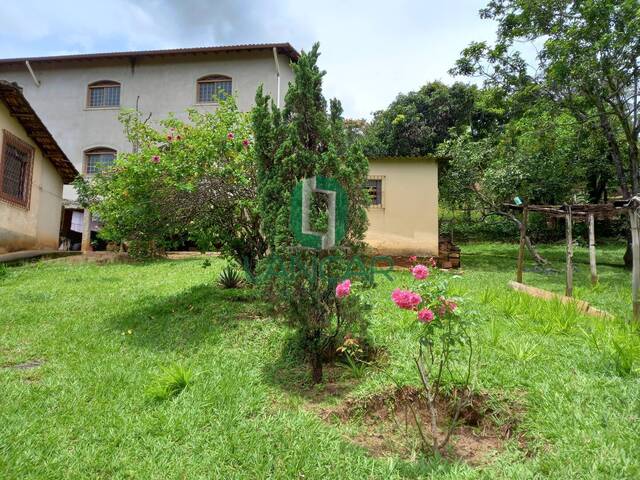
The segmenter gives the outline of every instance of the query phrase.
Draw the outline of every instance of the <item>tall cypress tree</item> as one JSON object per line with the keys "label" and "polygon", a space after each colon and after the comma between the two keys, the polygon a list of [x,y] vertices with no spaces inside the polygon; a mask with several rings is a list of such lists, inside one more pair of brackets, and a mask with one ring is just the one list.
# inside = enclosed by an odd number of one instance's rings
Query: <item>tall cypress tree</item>
{"label": "tall cypress tree", "polygon": [[[259,207],[262,215],[262,230],[272,255],[277,255],[287,274],[265,278],[272,301],[281,306],[293,324],[297,326],[311,365],[313,380],[319,382],[322,378],[322,358],[342,333],[366,329],[355,297],[339,301],[335,297],[335,284],[347,274],[349,256],[362,250],[367,221],[365,208],[368,201],[364,187],[368,171],[368,161],[358,146],[348,147],[340,102],[333,99],[327,112],[327,102],[322,93],[322,80],[325,72],[318,68],[319,45],[315,44],[310,52],[302,52],[298,62],[293,64],[294,80],[289,86],[283,110],[278,109],[260,87],[256,95],[256,106],[253,113],[258,182]],[[300,248],[290,228],[292,194],[298,181],[315,176],[320,176],[336,180],[348,195],[348,207],[345,234],[340,244],[330,251]],[[331,262],[330,271],[323,271],[317,265],[329,255],[343,261]],[[322,214],[323,203],[319,199],[316,208]]]}

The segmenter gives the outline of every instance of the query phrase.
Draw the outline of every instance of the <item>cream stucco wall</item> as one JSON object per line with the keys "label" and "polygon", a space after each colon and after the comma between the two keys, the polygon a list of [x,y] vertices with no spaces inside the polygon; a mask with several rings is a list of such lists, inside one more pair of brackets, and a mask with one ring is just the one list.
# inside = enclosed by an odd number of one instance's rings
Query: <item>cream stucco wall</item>
{"label": "cream stucco wall", "polygon": [[2,131],[6,130],[35,148],[31,190],[30,204],[28,209],[17,206],[0,200],[0,253],[26,249],[57,249],[59,240],[60,219],[61,215],[63,183],[61,178],[54,166],[44,157],[39,149],[27,135],[24,129],[16,119],[10,116],[9,112],[4,104],[0,101],[0,145],[2,141]]}
{"label": "cream stucco wall", "polygon": [[[178,118],[185,118],[187,107],[205,111],[214,111],[215,105],[196,105],[196,80],[206,75],[217,74],[230,76],[240,111],[249,111],[253,106],[257,87],[263,83],[265,91],[275,99],[277,91],[276,67],[272,51],[261,51],[164,57],[141,57],[133,64],[126,59],[31,64],[41,85],[36,86],[25,65],[0,65],[0,78],[18,83],[23,89],[23,93],[79,172],[83,172],[84,151],[94,147],[107,147],[120,151],[130,151],[131,147],[118,120],[119,108],[86,109],[87,88],[90,83],[103,80],[118,81],[121,85],[121,108],[138,109],[145,115],[151,114],[150,123],[154,124],[174,112]],[[281,102],[283,103],[288,84],[294,78],[287,55],[278,55],[281,78]],[[64,198],[75,199],[76,195],[71,186],[64,186]]]}
{"label": "cream stucco wall", "polygon": [[382,207],[370,207],[368,211],[369,227],[366,240],[376,253],[392,255],[438,255],[438,165],[436,159],[414,158],[395,158],[370,159],[369,177],[382,178]]}

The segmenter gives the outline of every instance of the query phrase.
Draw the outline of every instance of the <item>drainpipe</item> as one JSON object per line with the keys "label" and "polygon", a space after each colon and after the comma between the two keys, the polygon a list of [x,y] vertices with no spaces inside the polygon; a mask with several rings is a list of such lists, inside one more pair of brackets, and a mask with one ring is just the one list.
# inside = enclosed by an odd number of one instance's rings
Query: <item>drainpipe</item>
{"label": "drainpipe", "polygon": [[39,80],[37,78],[28,60],[27,61],[26,59],[25,64],[36,86],[39,87],[41,84]]}
{"label": "drainpipe", "polygon": [[280,108],[281,88],[281,82],[279,64],[278,58],[277,49],[276,47],[273,47],[274,63],[275,61],[276,71],[277,87],[276,98],[276,105],[279,109]]}

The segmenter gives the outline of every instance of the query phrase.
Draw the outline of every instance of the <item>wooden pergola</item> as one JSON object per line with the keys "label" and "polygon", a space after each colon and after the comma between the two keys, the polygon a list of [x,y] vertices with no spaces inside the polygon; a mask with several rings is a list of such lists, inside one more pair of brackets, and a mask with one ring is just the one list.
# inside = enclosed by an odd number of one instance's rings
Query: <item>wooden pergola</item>
{"label": "wooden pergola", "polygon": [[[508,204],[504,206],[512,210],[521,211],[522,219],[520,230],[520,241],[517,265],[516,280],[518,284],[523,285],[523,271],[525,252],[525,243],[529,212],[537,212],[551,218],[564,218],[566,227],[566,278],[565,297],[573,298],[573,235],[572,228],[575,221],[587,222],[589,234],[589,257],[591,281],[594,285],[598,283],[595,240],[595,220],[613,218],[628,214],[631,226],[633,262],[632,285],[633,317],[635,321],[640,321],[640,300],[639,296],[640,280],[640,197],[636,196],[629,200],[617,201],[605,204],[523,205]],[[590,308],[596,312],[599,312],[586,304],[585,310]]]}

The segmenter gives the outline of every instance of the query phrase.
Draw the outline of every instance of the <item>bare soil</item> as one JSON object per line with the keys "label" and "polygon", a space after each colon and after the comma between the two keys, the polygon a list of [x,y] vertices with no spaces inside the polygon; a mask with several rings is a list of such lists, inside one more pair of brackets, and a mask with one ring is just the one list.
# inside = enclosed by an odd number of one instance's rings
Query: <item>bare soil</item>
{"label": "bare soil", "polygon": [[[317,405],[311,407],[325,420],[332,423],[347,423],[352,426],[349,436],[350,440],[366,449],[371,455],[376,457],[395,456],[408,460],[414,460],[423,448],[415,421],[414,412],[426,437],[431,440],[431,418],[422,392],[412,387],[406,386],[399,389],[389,391],[363,399],[347,400],[335,406],[328,407]],[[448,458],[461,460],[476,467],[491,462],[493,456],[502,450],[507,440],[514,439],[524,448],[524,436],[515,430],[522,417],[523,409],[483,394],[471,394],[468,404],[462,409],[448,445],[443,453]],[[438,441],[443,440],[455,411],[454,400],[449,397],[437,404]],[[329,396],[335,395],[335,385],[327,392]]]}

